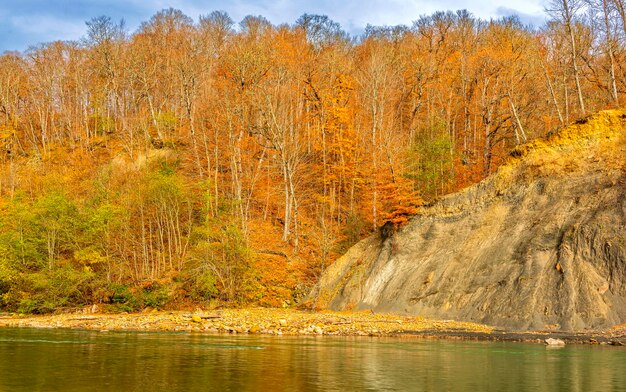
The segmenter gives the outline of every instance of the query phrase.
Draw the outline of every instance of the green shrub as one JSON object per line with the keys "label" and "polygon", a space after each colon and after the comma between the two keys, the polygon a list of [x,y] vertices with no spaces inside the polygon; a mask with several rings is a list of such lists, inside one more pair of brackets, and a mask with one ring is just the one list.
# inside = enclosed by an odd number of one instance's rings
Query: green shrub
{"label": "green shrub", "polygon": [[129,287],[123,284],[110,284],[109,287],[112,292],[110,299],[110,303],[114,305],[121,311],[129,312],[133,312],[138,310],[142,308],[143,304],[141,297],[136,295]]}
{"label": "green shrub", "polygon": [[50,270],[43,270],[38,272],[17,274],[12,277],[9,287],[2,295],[2,305],[9,310],[25,313],[48,313],[59,309],[83,306],[94,302],[94,292],[100,291],[100,285],[93,272],[86,270],[80,270],[67,267]]}
{"label": "green shrub", "polygon": [[0,262],[0,306],[2,306],[1,296],[8,292],[10,290],[12,283],[12,275],[16,273],[10,269],[1,259]]}
{"label": "green shrub", "polygon": [[168,302],[170,298],[167,288],[163,287],[159,285],[154,285],[148,289],[144,289],[143,294],[143,302],[144,306],[149,307],[156,308],[160,308]]}
{"label": "green shrub", "polygon": [[209,271],[205,271],[194,278],[192,282],[191,297],[195,300],[208,300],[217,297],[219,293],[216,283],[216,279],[214,275]]}

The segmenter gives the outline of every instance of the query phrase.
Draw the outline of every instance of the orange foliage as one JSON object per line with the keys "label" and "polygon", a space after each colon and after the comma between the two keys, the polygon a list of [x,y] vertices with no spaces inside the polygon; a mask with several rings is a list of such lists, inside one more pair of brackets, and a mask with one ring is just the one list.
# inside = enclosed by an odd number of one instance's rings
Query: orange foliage
{"label": "orange foliage", "polygon": [[[329,18],[309,16],[293,26],[275,26],[261,17],[247,17],[237,31],[227,14],[215,12],[196,22],[179,11],[170,8],[156,14],[131,36],[104,17],[91,22],[84,46],[69,42],[46,43],[23,54],[5,53],[0,59],[0,205],[17,200],[32,204],[59,188],[74,206],[85,238],[67,244],[67,248],[93,246],[87,254],[104,261],[98,273],[113,281],[155,281],[175,271],[203,282],[199,296],[255,301],[270,306],[289,304],[304,293],[342,250],[388,221],[400,228],[426,202],[481,180],[503,163],[514,146],[541,135],[544,131],[584,114],[575,103],[577,90],[565,30],[558,20],[539,31],[529,30],[512,18],[482,22],[464,11],[422,17],[411,27],[369,27],[361,40],[353,41]],[[576,27],[580,59],[587,59],[579,80],[589,111],[616,104],[608,82],[613,78],[618,92],[626,91],[626,78],[608,71],[621,68],[626,58],[622,47],[609,57],[599,30],[582,26]]]}

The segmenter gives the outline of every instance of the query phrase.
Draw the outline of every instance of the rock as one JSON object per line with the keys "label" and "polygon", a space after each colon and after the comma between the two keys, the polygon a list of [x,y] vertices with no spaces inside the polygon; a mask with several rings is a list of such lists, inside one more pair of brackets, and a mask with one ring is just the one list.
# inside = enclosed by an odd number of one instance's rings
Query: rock
{"label": "rock", "polygon": [[249,329],[249,333],[255,334],[259,332],[260,331],[260,327],[258,325],[254,325]]}
{"label": "rock", "polygon": [[280,319],[279,322],[280,326],[287,326],[287,320],[285,319]]}
{"label": "rock", "polygon": [[317,326],[314,327],[314,332],[319,335],[323,334],[323,329],[321,327]]}
{"label": "rock", "polygon": [[191,318],[192,321],[197,323],[201,323],[202,322],[202,318],[201,317],[197,315],[193,315]]}
{"label": "rock", "polygon": [[[626,180],[623,167],[626,154],[624,110],[613,110],[590,116],[586,124],[565,128],[546,139],[518,147],[518,156],[481,182],[426,206],[389,240],[383,241],[377,233],[357,243],[325,270],[317,287],[309,296],[320,307],[338,311],[371,309],[378,313],[401,313],[437,319],[465,320],[516,330],[537,330],[551,324],[564,331],[603,330],[626,322],[626,247],[623,242],[626,223]],[[602,159],[597,163],[581,162],[585,150]]]}
{"label": "rock", "polygon": [[560,339],[548,338],[544,340],[545,344],[548,346],[560,347],[565,346],[565,342],[562,340]]}

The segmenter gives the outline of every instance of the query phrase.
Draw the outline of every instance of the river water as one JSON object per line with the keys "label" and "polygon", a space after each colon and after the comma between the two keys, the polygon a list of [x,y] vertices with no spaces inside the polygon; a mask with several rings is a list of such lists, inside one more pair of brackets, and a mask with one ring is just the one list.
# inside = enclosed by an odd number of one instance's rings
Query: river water
{"label": "river water", "polygon": [[439,341],[408,338],[332,337],[263,337],[252,335],[224,335],[216,336],[196,334],[108,332],[0,328],[0,392],[39,391],[374,391],[626,391],[626,348],[615,347],[570,345],[559,349],[549,349],[540,344],[497,342]]}

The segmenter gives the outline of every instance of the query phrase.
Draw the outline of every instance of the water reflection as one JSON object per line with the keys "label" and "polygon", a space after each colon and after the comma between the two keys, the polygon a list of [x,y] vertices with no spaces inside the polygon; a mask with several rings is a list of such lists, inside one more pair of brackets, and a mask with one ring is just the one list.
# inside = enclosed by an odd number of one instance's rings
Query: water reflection
{"label": "water reflection", "polygon": [[626,349],[613,347],[568,346],[559,350],[549,350],[538,344],[438,341],[421,340],[410,338],[366,338],[219,336],[188,334],[124,333],[107,333],[49,330],[0,329],[0,391],[308,391],[352,391],[626,391]]}

